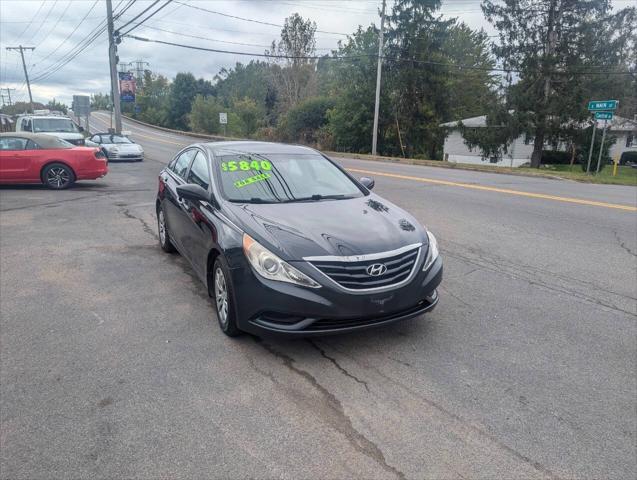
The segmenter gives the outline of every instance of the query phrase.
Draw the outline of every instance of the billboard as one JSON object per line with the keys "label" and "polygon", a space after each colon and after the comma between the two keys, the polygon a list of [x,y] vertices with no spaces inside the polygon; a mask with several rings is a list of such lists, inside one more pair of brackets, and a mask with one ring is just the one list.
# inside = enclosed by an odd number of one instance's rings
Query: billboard
{"label": "billboard", "polygon": [[119,76],[120,98],[122,102],[134,102],[135,100],[136,81],[135,78],[131,72],[119,72]]}

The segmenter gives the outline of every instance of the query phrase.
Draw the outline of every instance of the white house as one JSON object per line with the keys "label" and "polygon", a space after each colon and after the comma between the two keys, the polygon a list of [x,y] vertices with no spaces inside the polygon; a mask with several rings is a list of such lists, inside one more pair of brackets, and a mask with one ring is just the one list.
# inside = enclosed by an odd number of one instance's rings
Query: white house
{"label": "white house", "polygon": [[[507,154],[500,158],[483,159],[480,150],[476,148],[470,149],[465,143],[460,131],[460,123],[467,128],[486,128],[486,115],[441,124],[442,127],[448,127],[450,131],[444,142],[444,151],[443,160],[457,163],[480,164],[489,163],[494,165],[510,167],[517,167],[530,162],[533,146],[533,138],[527,138],[523,135],[517,138],[510,146]],[[618,139],[608,152],[613,159],[627,151],[637,151],[637,121],[622,117],[616,116],[609,123],[607,135],[611,134]],[[602,128],[604,121],[598,121],[597,128]],[[553,148],[547,145],[547,149]]]}

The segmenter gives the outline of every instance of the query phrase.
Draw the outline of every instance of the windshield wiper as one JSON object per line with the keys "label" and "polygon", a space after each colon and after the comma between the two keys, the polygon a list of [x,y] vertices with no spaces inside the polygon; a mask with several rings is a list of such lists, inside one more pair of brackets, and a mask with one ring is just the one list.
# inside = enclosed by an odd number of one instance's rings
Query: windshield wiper
{"label": "windshield wiper", "polygon": [[323,195],[319,194],[315,194],[310,196],[283,200],[280,202],[285,203],[297,202],[318,201],[332,199],[340,199],[355,198],[350,195],[341,194]]}
{"label": "windshield wiper", "polygon": [[237,203],[246,203],[261,204],[274,203],[278,203],[278,201],[271,201],[265,200],[261,198],[255,197],[253,197],[249,199],[229,199],[230,202]]}

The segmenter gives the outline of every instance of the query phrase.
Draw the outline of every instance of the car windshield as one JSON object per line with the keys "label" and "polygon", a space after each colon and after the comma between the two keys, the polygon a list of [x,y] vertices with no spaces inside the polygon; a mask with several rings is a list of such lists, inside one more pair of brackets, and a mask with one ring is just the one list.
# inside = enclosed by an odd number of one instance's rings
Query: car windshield
{"label": "car windshield", "polygon": [[361,190],[339,169],[322,155],[313,154],[238,154],[217,156],[215,163],[224,196],[230,201],[253,203],[278,203],[350,198],[362,196]]}
{"label": "car windshield", "polygon": [[131,140],[124,136],[116,135],[102,135],[102,142],[108,144],[130,144],[134,143]]}
{"label": "car windshield", "polygon": [[60,118],[43,118],[37,119],[33,119],[33,131],[37,133],[42,132],[53,132],[74,133],[78,133],[79,131],[74,123],[70,119]]}

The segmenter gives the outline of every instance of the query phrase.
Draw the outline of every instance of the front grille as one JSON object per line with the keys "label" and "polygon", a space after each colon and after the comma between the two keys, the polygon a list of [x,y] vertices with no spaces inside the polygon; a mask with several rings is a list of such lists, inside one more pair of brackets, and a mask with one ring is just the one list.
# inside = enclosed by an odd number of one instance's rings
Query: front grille
{"label": "front grille", "polygon": [[[353,261],[349,258],[345,259],[337,259],[328,257],[324,260],[317,258],[308,259],[313,266],[344,288],[355,290],[361,290],[381,288],[398,284],[409,278],[417,262],[420,250],[420,244],[398,253],[387,252],[387,256],[374,255],[373,258]],[[379,267],[383,272],[378,274]],[[371,274],[370,269],[376,274]]]}

